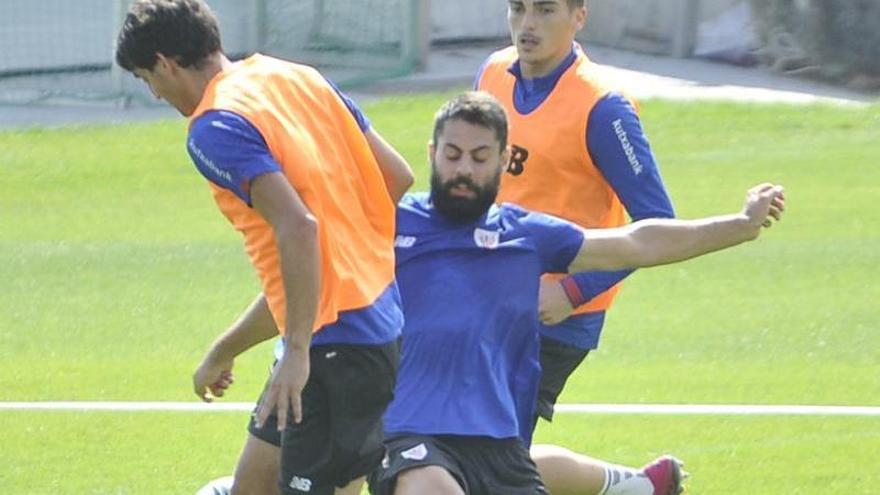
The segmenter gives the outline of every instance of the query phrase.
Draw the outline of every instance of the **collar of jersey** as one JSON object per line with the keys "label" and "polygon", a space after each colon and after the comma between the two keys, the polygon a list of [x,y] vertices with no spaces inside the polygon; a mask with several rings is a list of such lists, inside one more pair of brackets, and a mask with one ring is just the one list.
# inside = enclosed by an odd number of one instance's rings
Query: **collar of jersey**
{"label": "collar of jersey", "polygon": [[575,45],[573,44],[571,51],[567,57],[548,75],[531,79],[525,78],[522,74],[520,60],[518,59],[508,67],[508,72],[512,74],[516,79],[518,85],[522,85],[523,89],[528,93],[541,92],[548,92],[552,90],[566,70],[572,66],[577,58],[577,50]]}

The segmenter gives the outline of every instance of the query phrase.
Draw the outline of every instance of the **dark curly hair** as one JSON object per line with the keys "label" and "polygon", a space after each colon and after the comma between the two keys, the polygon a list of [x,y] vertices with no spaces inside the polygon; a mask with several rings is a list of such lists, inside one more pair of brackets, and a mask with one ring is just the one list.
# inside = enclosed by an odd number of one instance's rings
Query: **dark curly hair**
{"label": "dark curly hair", "polygon": [[130,72],[137,68],[152,70],[157,62],[157,52],[173,59],[183,67],[198,67],[212,54],[222,50],[218,23],[214,14],[202,0],[137,0],[131,5],[118,37],[116,49],[116,61],[121,67]]}
{"label": "dark curly hair", "polygon": [[507,145],[508,131],[508,121],[506,112],[499,102],[489,93],[483,92],[469,91],[456,96],[441,107],[435,116],[433,135],[433,144],[436,145],[439,137],[445,127],[446,122],[450,120],[462,120],[471,124],[478,125],[493,130],[500,144],[500,149],[504,150]]}

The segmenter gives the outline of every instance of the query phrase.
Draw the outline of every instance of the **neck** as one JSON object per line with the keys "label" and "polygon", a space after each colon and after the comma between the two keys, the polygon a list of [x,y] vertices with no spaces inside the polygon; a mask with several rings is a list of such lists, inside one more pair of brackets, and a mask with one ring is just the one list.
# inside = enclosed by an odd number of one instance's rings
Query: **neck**
{"label": "neck", "polygon": [[184,115],[189,115],[197,108],[203,97],[208,85],[218,74],[227,70],[232,66],[232,62],[221,52],[217,52],[209,57],[198,70],[190,71],[187,84],[187,99],[189,112]]}
{"label": "neck", "polygon": [[547,76],[562,64],[562,63],[571,52],[571,44],[569,44],[567,49],[549,58],[538,61],[528,62],[520,59],[520,69],[523,77],[527,79],[534,79]]}

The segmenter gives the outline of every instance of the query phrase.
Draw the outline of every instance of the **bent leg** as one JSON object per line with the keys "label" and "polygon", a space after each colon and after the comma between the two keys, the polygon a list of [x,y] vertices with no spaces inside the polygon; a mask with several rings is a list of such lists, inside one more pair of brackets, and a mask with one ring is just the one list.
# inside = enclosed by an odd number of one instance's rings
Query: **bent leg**
{"label": "bent leg", "polygon": [[607,463],[569,450],[555,445],[532,445],[530,453],[549,492],[555,495],[596,495],[600,494],[605,485]]}
{"label": "bent leg", "polygon": [[398,476],[394,495],[465,495],[455,478],[445,469],[438,466],[425,466],[410,469],[403,472]]}
{"label": "bent leg", "polygon": [[258,438],[252,434],[249,434],[235,471],[232,495],[246,495],[279,494],[278,481],[280,469],[280,451],[279,447]]}

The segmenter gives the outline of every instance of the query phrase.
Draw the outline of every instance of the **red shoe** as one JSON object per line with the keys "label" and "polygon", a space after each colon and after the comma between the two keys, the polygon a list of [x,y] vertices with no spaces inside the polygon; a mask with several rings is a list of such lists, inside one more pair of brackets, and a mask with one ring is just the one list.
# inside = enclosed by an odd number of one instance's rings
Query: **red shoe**
{"label": "red shoe", "polygon": [[654,491],[653,495],[676,495],[681,494],[684,490],[682,485],[683,479],[688,475],[682,471],[683,462],[671,456],[667,455],[660,457],[651,463],[643,467],[641,471],[649,478],[654,487]]}

